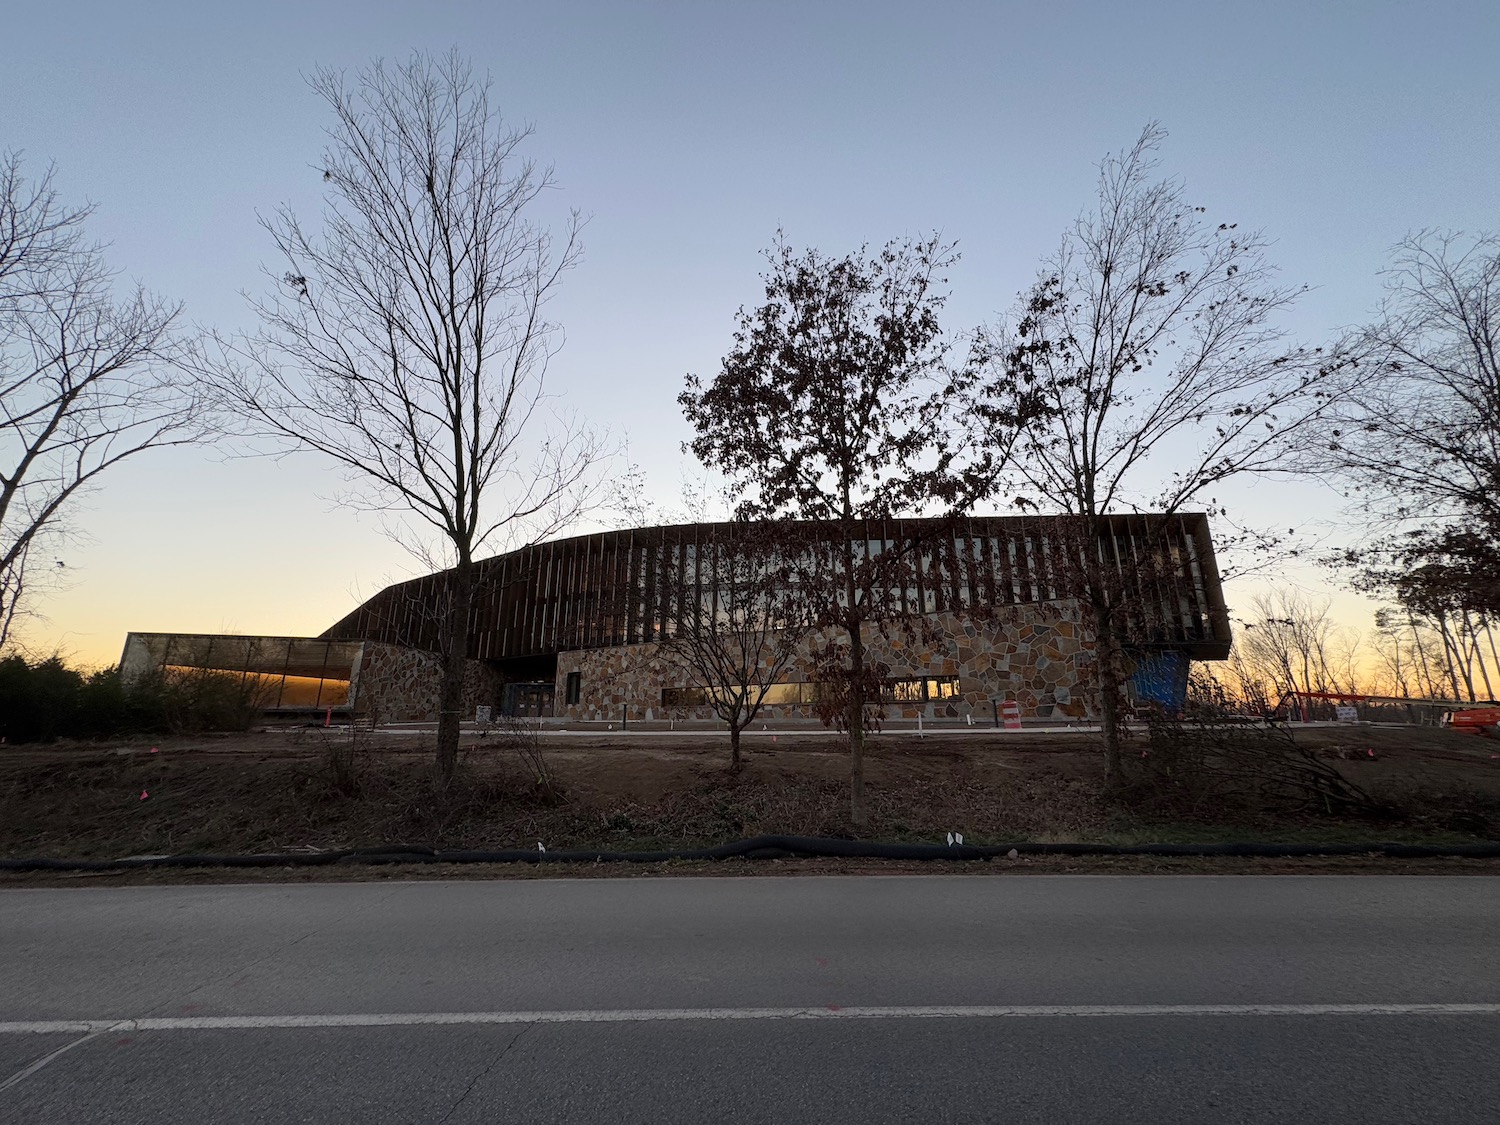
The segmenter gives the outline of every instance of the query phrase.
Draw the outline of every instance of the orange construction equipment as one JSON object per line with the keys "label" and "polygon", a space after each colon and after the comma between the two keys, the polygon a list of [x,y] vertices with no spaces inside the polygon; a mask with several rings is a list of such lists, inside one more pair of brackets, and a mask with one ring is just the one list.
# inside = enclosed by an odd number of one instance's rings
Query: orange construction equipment
{"label": "orange construction equipment", "polygon": [[1500,707],[1488,707],[1453,711],[1449,717],[1449,723],[1455,730],[1476,733],[1492,732],[1500,727]]}

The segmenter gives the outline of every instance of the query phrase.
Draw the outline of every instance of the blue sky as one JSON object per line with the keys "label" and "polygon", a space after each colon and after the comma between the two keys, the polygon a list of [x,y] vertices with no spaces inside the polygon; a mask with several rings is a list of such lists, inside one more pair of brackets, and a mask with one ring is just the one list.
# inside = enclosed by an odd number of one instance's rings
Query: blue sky
{"label": "blue sky", "polygon": [[[0,84],[0,149],[23,149],[33,170],[55,160],[63,193],[100,204],[92,229],[123,273],[187,304],[191,319],[228,330],[250,326],[240,290],[258,290],[270,246],[255,217],[285,201],[311,217],[322,187],[315,169],[327,113],[301,77],[317,65],[356,69],[375,57],[458,46],[494,78],[495,100],[513,120],[535,124],[530,153],[554,164],[560,189],[547,206],[588,214],[585,255],[554,306],[568,339],[551,370],[555,388],[589,416],[624,433],[662,502],[677,503],[685,429],[674,402],[686,371],[711,375],[728,344],[736,307],[758,297],[759,253],[780,225],[792,242],[834,251],[936,228],[960,243],[946,323],[963,330],[1004,311],[1066,225],[1091,199],[1095,163],[1156,118],[1170,131],[1161,159],[1213,216],[1266,230],[1285,279],[1314,286],[1288,325],[1313,342],[1369,312],[1389,246],[1414,227],[1500,227],[1500,6],[1492,3],[877,3],[71,4],[17,6],[7,14]],[[316,460],[230,460],[210,449],[165,452],[119,472],[76,519],[85,536],[66,553],[73,586],[50,600],[32,642],[102,662],[116,658],[126,629],[316,633],[413,564],[372,522],[331,504],[339,481]],[[1334,515],[1340,503],[1332,491],[1305,485],[1239,490],[1246,519],[1278,524]],[[1366,625],[1358,602],[1339,599],[1352,624]]]}

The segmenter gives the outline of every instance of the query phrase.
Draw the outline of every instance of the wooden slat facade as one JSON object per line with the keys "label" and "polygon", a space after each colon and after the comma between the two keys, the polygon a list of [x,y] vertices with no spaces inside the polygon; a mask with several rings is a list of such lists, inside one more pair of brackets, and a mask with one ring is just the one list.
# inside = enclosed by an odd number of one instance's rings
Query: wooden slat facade
{"label": "wooden slat facade", "polygon": [[[605,532],[537,544],[480,562],[476,602],[469,623],[469,655],[487,661],[545,658],[562,651],[641,643],[661,638],[693,601],[713,597],[713,552],[701,550],[706,544],[723,544],[733,525],[691,524]],[[915,542],[918,562],[898,588],[885,592],[905,612],[961,611],[977,605],[999,606],[1042,602],[1070,596],[1057,566],[1067,554],[1068,523],[1054,516],[975,517],[960,519],[898,519],[862,522],[853,538],[858,552],[872,553]],[[1170,516],[1132,515],[1110,517],[1098,544],[1099,560],[1111,569],[1137,609],[1127,624],[1133,646],[1179,649],[1198,659],[1222,659],[1229,653],[1229,626],[1206,515],[1194,513]],[[329,640],[372,640],[435,651],[446,572],[388,586],[324,633]],[[831,547],[837,540],[836,525],[795,525]]]}

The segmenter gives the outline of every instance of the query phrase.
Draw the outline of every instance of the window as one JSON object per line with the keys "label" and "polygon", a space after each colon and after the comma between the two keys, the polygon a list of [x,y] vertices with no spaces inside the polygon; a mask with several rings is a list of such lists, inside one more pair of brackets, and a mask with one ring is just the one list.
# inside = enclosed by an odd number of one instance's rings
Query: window
{"label": "window", "polygon": [[805,683],[782,683],[768,686],[762,697],[761,702],[766,705],[798,705],[811,702],[813,695],[813,685]]}
{"label": "window", "polygon": [[260,709],[318,709],[348,706],[352,670],[362,658],[363,642],[334,642],[313,638],[255,637],[200,635],[147,635],[143,640],[153,665],[172,678],[228,677],[225,682],[238,684],[245,692],[245,700]]}
{"label": "window", "polygon": [[889,681],[890,700],[899,703],[917,703],[956,698],[960,695],[957,676],[946,676],[917,679],[902,679]]}
{"label": "window", "polygon": [[892,698],[897,702],[920,702],[924,700],[922,692],[923,682],[919,680],[897,680],[891,685],[892,691]]}
{"label": "window", "polygon": [[707,702],[706,694],[701,688],[686,687],[662,688],[662,707],[684,707],[701,706]]}
{"label": "window", "polygon": [[565,704],[574,705],[579,702],[581,691],[581,671],[571,671],[567,673],[565,692]]}
{"label": "window", "polygon": [[[699,687],[673,687],[662,689],[661,699],[663,708],[704,706],[733,698],[739,689],[727,687],[719,688],[710,693]],[[767,686],[762,693],[758,703],[770,706],[786,706],[812,703],[818,698],[821,685],[809,683],[782,683]],[[748,694],[753,698],[757,688],[748,684]]]}

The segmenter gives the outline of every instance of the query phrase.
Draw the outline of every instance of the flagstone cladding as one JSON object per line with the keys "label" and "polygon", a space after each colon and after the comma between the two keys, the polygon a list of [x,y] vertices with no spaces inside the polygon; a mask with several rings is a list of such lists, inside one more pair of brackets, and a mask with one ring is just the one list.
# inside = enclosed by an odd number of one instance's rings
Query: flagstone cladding
{"label": "flagstone cladding", "polygon": [[[996,703],[1015,700],[1024,717],[1083,717],[1092,714],[1094,643],[1082,625],[1077,602],[1068,600],[1005,607],[983,614],[940,613],[924,616],[919,627],[910,630],[866,628],[862,634],[871,659],[889,663],[893,680],[957,676],[958,696],[924,703],[889,703],[884,708],[885,718],[973,718],[992,721]],[[565,719],[603,721],[713,718],[710,707],[663,707],[662,689],[691,684],[658,643],[560,652],[555,690],[555,713]],[[806,682],[812,679],[810,652],[818,638],[807,639],[784,682]],[[810,704],[766,706],[761,713],[766,718],[813,717]],[[565,703],[568,674],[580,673],[578,703]]]}
{"label": "flagstone cladding", "polygon": [[[381,722],[436,721],[439,715],[441,692],[441,659],[436,653],[384,643],[365,642],[363,654],[352,686],[355,709],[361,715]],[[482,661],[470,660],[466,662],[463,714],[471,719],[477,705],[486,705],[498,709],[503,678],[496,669]]]}

